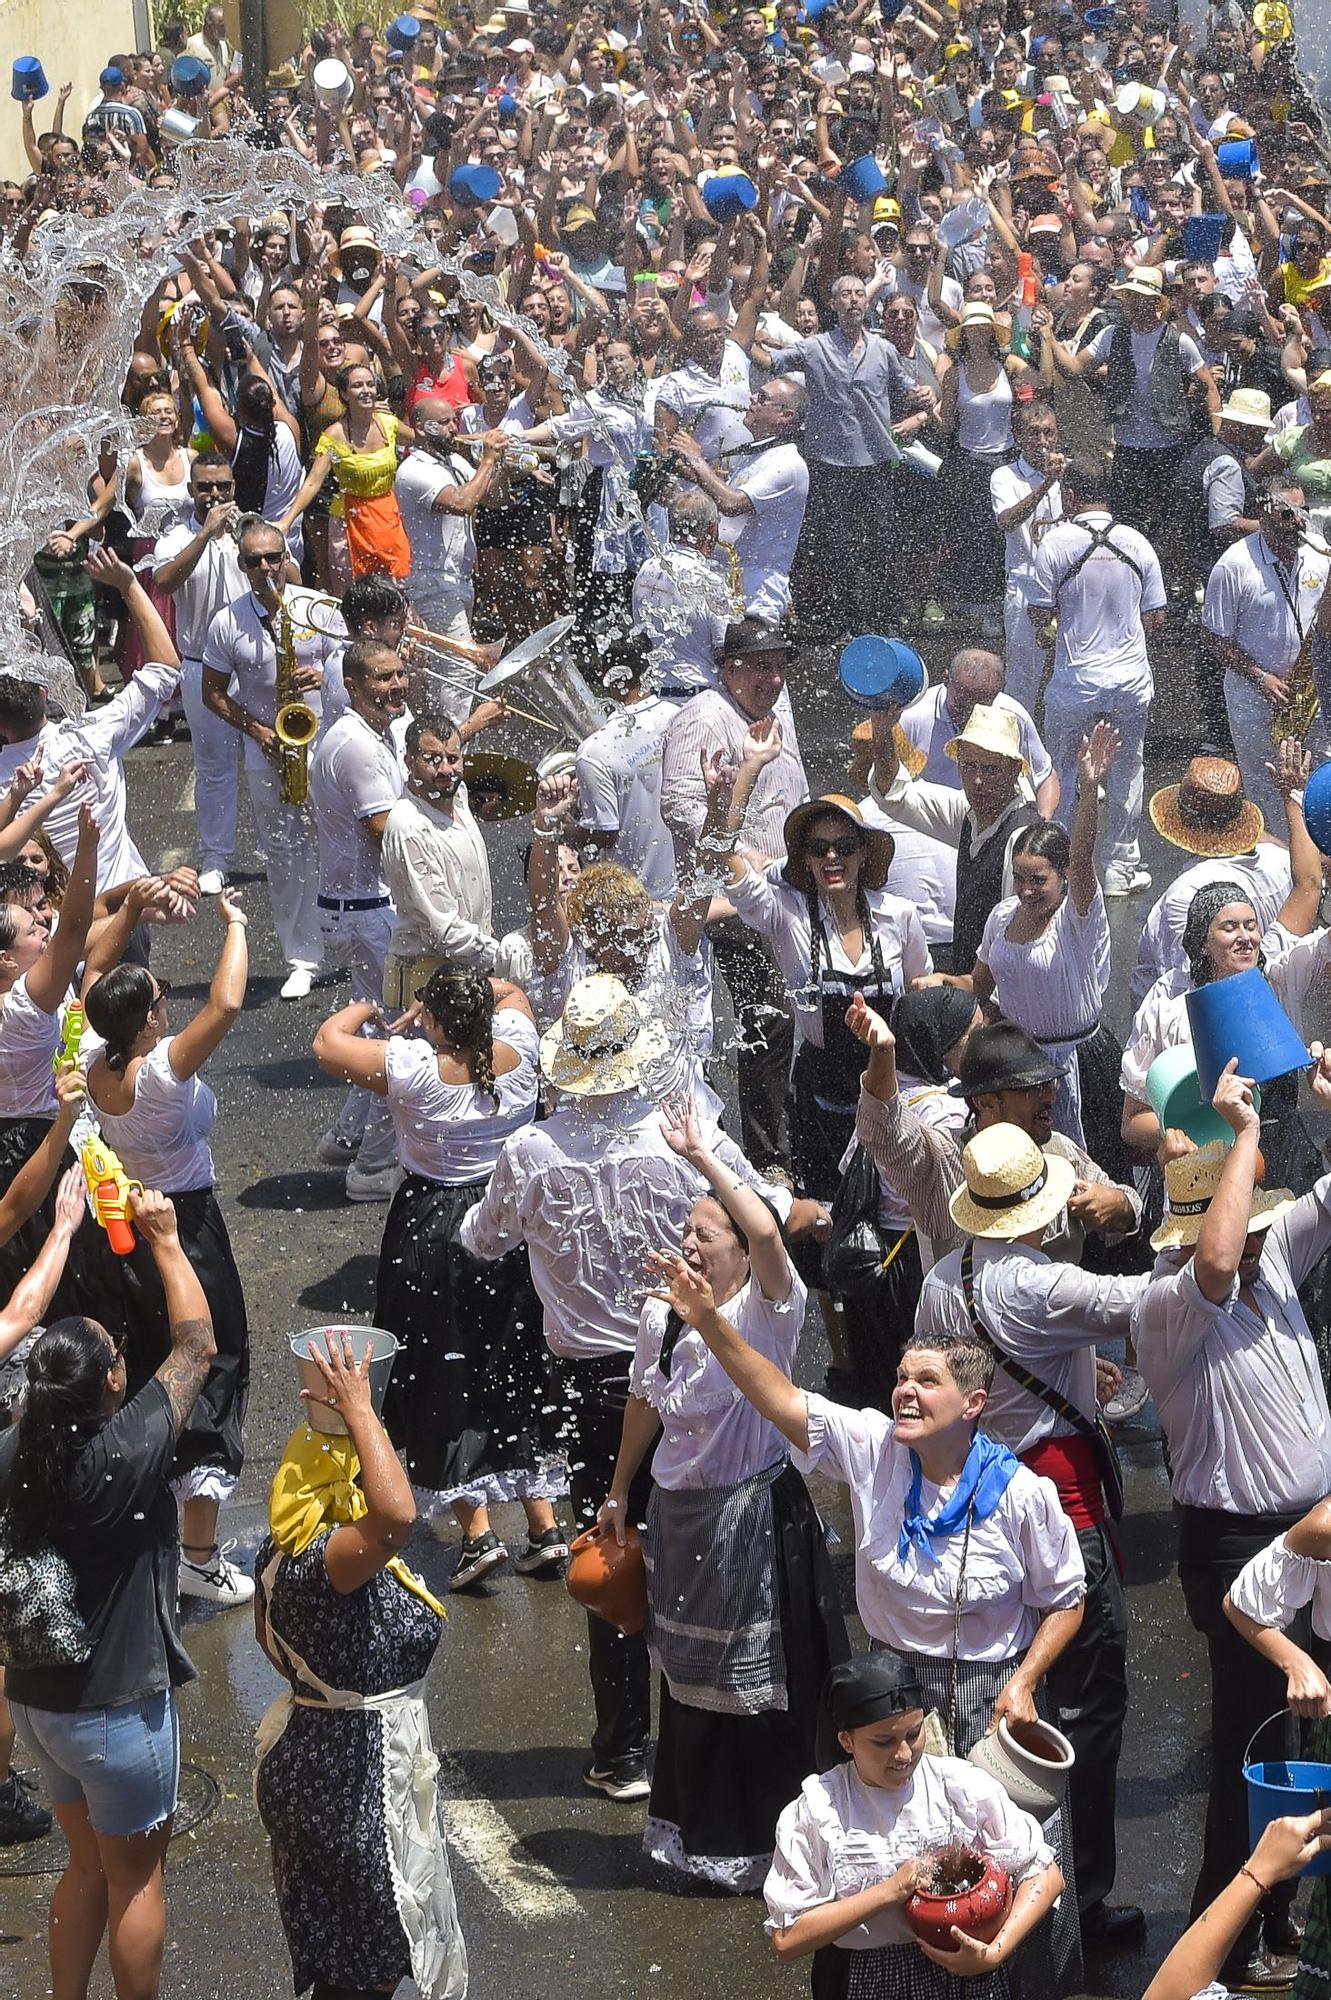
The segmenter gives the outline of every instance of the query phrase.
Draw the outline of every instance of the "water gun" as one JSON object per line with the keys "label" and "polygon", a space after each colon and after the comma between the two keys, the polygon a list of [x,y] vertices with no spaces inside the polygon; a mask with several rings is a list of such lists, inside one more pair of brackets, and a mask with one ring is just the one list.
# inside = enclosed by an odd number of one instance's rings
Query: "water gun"
{"label": "water gun", "polygon": [[1035,273],[1033,253],[1027,251],[1019,252],[1016,309],[1013,320],[1011,347],[1012,354],[1024,360],[1030,360],[1032,351],[1030,338],[1033,312],[1038,296],[1038,280]]}
{"label": "water gun", "polygon": [[118,1157],[96,1130],[85,1132],[79,1147],[79,1155],[96,1221],[106,1230],[111,1248],[121,1257],[131,1254],[135,1246],[135,1237],[130,1219],[129,1198],[132,1192],[143,1192],[143,1183],[129,1180]]}
{"label": "water gun", "polygon": [[65,1069],[77,1067],[80,1059],[80,1047],[85,1025],[85,1014],[81,1002],[72,999],[64,1010],[61,1022],[61,1038],[53,1058],[53,1072],[58,1073]]}

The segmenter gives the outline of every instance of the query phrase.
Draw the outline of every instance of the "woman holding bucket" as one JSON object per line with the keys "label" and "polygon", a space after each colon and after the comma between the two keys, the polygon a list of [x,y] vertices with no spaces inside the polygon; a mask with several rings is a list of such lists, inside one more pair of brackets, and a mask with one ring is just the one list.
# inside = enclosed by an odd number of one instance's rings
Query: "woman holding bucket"
{"label": "woman holding bucket", "polygon": [[302,1390],[311,1419],[290,1437],[270,1489],[268,1535],[257,1554],[256,1636],[287,1686],[259,1725],[255,1797],[272,1849],[277,1900],[299,1994],[313,1985],[313,2000],[392,1993],[408,1975],[424,2000],[464,2000],[468,1973],[436,1798],[434,1756],[422,1688],[440,1638],[444,1608],[397,1554],[410,1535],[416,1512],[411,1487],[372,1404],[370,1378],[373,1344],[341,1330],[325,1334],[326,1355],[311,1335],[301,1371],[313,1370],[319,1388]]}

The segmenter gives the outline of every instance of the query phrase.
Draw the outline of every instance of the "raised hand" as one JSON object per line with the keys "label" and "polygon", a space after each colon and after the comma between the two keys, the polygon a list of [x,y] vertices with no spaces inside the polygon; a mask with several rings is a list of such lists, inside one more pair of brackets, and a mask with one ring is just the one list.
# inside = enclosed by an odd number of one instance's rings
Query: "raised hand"
{"label": "raised hand", "polygon": [[1305,787],[1312,770],[1312,756],[1304,752],[1302,744],[1297,737],[1282,738],[1274,761],[1268,761],[1265,767],[1282,799],[1288,800],[1293,793]]}
{"label": "raised hand", "polygon": [[1095,724],[1089,736],[1082,738],[1077,760],[1079,790],[1083,791],[1092,786],[1098,788],[1103,782],[1118,755],[1121,744],[1120,734],[1112,724],[1102,719]]}
{"label": "raised hand", "polygon": [[854,995],[845,1017],[845,1025],[853,1035],[868,1047],[891,1050],[895,1048],[895,1039],[885,1018],[867,1004],[862,993],[857,991]]}
{"label": "raised hand", "polygon": [[650,1251],[646,1257],[650,1274],[657,1279],[659,1287],[648,1295],[662,1300],[673,1308],[685,1324],[696,1328],[715,1305],[712,1289],[704,1274],[687,1264],[678,1252]]}
{"label": "raised hand", "polygon": [[1260,1116],[1253,1102],[1254,1083],[1252,1079],[1238,1075],[1238,1058],[1231,1058],[1218,1080],[1211,1105],[1237,1135],[1246,1130],[1259,1130]]}
{"label": "raised hand", "polygon": [[690,1094],[662,1102],[661,1132],[672,1152],[687,1159],[705,1150],[698,1120],[696,1103]]}
{"label": "raised hand", "polygon": [[779,759],[783,746],[781,727],[775,716],[769,715],[751,723],[743,740],[741,759],[742,764],[761,769]]}

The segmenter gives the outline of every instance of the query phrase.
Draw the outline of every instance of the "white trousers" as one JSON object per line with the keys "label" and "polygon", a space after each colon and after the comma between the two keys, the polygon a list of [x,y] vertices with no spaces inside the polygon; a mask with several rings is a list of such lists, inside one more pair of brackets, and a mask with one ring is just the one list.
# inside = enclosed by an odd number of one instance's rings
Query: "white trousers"
{"label": "white trousers", "polygon": [[[352,1002],[381,1002],[384,968],[391,931],[391,909],[386,905],[376,910],[318,910],[326,966],[350,974]],[[387,1099],[354,1084],[348,1091],[332,1129],[338,1138],[360,1147],[357,1163],[359,1172],[377,1172],[396,1164],[397,1152],[395,1132]]]}
{"label": "white trousers", "polygon": [[1005,654],[1004,688],[1009,697],[1021,704],[1034,719],[1047,655],[1036,643],[1034,626],[1026,608],[1035,600],[1034,578],[1009,576],[1006,585],[1004,603]]}
{"label": "white trousers", "polygon": [[322,959],[322,944],[317,906],[318,874],[317,840],[313,813],[308,804],[298,808],[282,802],[278,770],[264,761],[251,762],[248,755],[245,762],[246,780],[259,838],[267,856],[267,877],[272,917],[283,955],[289,966],[319,967]]}
{"label": "white trousers", "polygon": [[200,873],[215,869],[226,872],[235,858],[240,764],[242,741],[240,734],[204,704],[202,692],[202,662],[187,658],[182,665],[181,699],[190,730],[195,776],[195,810],[198,829]]}
{"label": "white trousers", "polygon": [[1068,698],[1055,674],[1044,695],[1044,739],[1063,789],[1056,818],[1069,829],[1075,812],[1077,789],[1077,759],[1082,739],[1100,718],[1108,719],[1119,731],[1122,745],[1106,782],[1101,843],[1106,867],[1133,871],[1141,861],[1137,837],[1143,802],[1143,751],[1151,698],[1150,691],[1106,688],[1092,695]]}

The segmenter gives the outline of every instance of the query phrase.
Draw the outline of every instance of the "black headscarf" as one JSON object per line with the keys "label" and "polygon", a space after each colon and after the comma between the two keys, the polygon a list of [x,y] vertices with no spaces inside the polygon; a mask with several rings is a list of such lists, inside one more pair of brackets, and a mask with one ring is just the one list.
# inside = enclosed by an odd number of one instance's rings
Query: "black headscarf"
{"label": "black headscarf", "polygon": [[974,995],[947,985],[902,993],[897,999],[892,1012],[891,1026],[896,1043],[896,1065],[899,1072],[935,1085],[949,1084],[952,1076],[946,1065],[946,1055],[970,1025],[976,1006]]}
{"label": "black headscarf", "polygon": [[[1203,886],[1191,899],[1182,936],[1182,946],[1189,963],[1192,986],[1196,988],[1209,984],[1216,976],[1205,950],[1208,931],[1218,912],[1230,904],[1241,904],[1252,907],[1252,890],[1233,880],[1225,880]],[[1257,965],[1264,967],[1264,960],[1259,952]]]}

